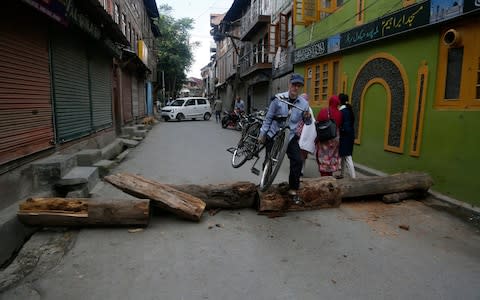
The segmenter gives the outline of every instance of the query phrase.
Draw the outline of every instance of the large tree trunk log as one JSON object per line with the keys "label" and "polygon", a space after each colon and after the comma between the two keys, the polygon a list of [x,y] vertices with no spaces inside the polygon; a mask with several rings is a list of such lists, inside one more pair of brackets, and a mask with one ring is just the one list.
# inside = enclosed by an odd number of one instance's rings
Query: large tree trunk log
{"label": "large tree trunk log", "polygon": [[181,185],[169,185],[173,188],[202,199],[206,204],[206,209],[218,208],[231,209],[235,209],[253,207],[257,198],[257,187],[254,183],[248,182],[234,182],[232,183],[202,185],[195,185],[191,184]]}
{"label": "large tree trunk log", "polygon": [[314,209],[338,207],[341,203],[341,192],[336,181],[332,176],[328,178],[316,179],[308,179],[303,181],[300,189],[296,192],[301,199],[303,204],[297,205],[292,202],[292,197],[288,193],[288,184],[285,183],[271,186],[266,192],[260,193],[259,198],[260,198],[258,210],[261,212],[276,211],[289,211],[310,210]]}
{"label": "large tree trunk log", "polygon": [[147,198],[151,199],[153,204],[167,210],[187,219],[199,221],[205,208],[206,204],[200,199],[189,194],[173,188],[171,186],[147,179],[141,176],[127,173],[121,173],[119,174],[106,176],[104,179],[108,182],[120,189],[134,196],[142,198]]}
{"label": "large tree trunk log", "polygon": [[136,225],[145,226],[148,224],[150,215],[149,204],[150,200],[146,199],[122,199],[122,200],[86,198],[30,198],[21,203],[17,215],[20,221],[29,225],[52,226],[68,226],[91,225]]}
{"label": "large tree trunk log", "polygon": [[384,176],[378,176],[350,179],[337,180],[341,192],[341,196],[343,199],[377,195],[382,195],[409,191],[426,192],[433,184],[433,180],[428,174],[419,172],[407,172]]}
{"label": "large tree trunk log", "polygon": [[312,179],[304,179],[298,194],[303,201],[303,205],[294,205],[288,193],[288,184],[273,185],[267,192],[260,194],[259,207],[259,211],[277,211],[284,210],[288,211],[318,209],[319,208],[338,207],[342,199],[363,197],[368,196],[403,193],[402,196],[409,195],[420,195],[425,192],[432,186],[433,182],[432,178],[426,173],[414,172],[410,172],[378,177],[377,176],[352,179],[347,179],[337,180],[332,177],[324,177]]}

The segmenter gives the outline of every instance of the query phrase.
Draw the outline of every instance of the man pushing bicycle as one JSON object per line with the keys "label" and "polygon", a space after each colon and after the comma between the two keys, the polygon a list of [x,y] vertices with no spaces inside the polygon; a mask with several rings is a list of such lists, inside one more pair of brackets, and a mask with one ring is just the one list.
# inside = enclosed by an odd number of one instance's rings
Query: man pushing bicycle
{"label": "man pushing bicycle", "polygon": [[300,91],[304,84],[304,79],[301,75],[293,73],[289,82],[289,88],[287,92],[277,94],[272,100],[270,104],[259,134],[258,143],[265,144],[267,156],[270,154],[273,144],[274,135],[281,129],[281,122],[287,120],[289,129],[288,145],[286,153],[290,161],[289,182],[289,194],[295,204],[300,204],[301,200],[297,194],[300,184],[300,180],[302,169],[302,161],[299,144],[298,145],[299,138],[295,133],[299,122],[302,120],[307,125],[311,124],[312,120],[309,110],[309,105],[307,101],[299,95]]}

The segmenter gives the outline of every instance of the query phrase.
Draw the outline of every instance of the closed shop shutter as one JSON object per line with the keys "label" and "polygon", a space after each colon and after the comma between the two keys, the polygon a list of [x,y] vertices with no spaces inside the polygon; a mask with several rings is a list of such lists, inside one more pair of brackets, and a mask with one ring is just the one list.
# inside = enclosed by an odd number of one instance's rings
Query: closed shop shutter
{"label": "closed shop shutter", "polygon": [[138,85],[137,78],[134,76],[132,76],[132,104],[133,116],[136,120],[138,118],[139,114],[139,106],[138,89]]}
{"label": "closed shop shutter", "polygon": [[85,44],[79,36],[70,36],[66,34],[56,33],[52,42],[52,65],[55,113],[55,118],[57,141],[64,142],[78,138],[89,134],[92,130],[91,113],[91,107],[89,93],[88,62],[84,45]]}
{"label": "closed shop shutter", "polygon": [[0,17],[0,165],[8,162],[52,147],[53,135],[52,113],[49,70],[47,27],[46,23],[36,15],[30,14],[27,9],[24,14],[12,14],[10,9],[3,7]]}
{"label": "closed shop shutter", "polygon": [[93,129],[97,130],[109,127],[112,125],[112,98],[111,93],[112,89],[111,84],[112,80],[111,76],[112,64],[112,60],[107,56],[102,56],[97,54],[89,59],[90,66],[91,90],[92,115]]}
{"label": "closed shop shutter", "polygon": [[146,107],[145,88],[145,82],[143,79],[139,79],[141,80],[138,80],[138,85],[139,103],[139,115],[140,117],[144,117],[146,114]]}
{"label": "closed shop shutter", "polygon": [[131,76],[128,72],[124,70],[122,73],[122,107],[124,124],[133,120],[132,112],[132,81]]}

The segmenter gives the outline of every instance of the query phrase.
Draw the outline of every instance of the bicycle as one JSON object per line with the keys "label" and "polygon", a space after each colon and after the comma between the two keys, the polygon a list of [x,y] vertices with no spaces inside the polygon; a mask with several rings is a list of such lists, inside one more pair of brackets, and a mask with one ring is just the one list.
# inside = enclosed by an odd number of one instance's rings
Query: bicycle
{"label": "bicycle", "polygon": [[[281,166],[288,146],[290,133],[289,123],[291,115],[292,108],[295,108],[305,112],[302,108],[295,105],[277,96],[278,100],[288,105],[288,111],[287,116],[278,116],[273,119],[278,122],[280,129],[272,138],[272,146],[270,152],[265,154],[266,157],[264,162],[259,186],[261,191],[266,191],[272,184]],[[248,160],[257,157],[251,169],[252,173],[260,176],[260,171],[255,166],[260,158],[259,153],[265,148],[265,144],[258,144],[258,138],[263,121],[256,120],[248,125],[237,146],[238,147],[228,149],[232,154],[232,165],[235,169],[241,166]]]}
{"label": "bicycle", "polygon": [[259,154],[264,147],[260,147],[257,142],[258,137],[263,120],[262,113],[258,114],[251,114],[245,117],[243,121],[242,128],[242,132],[241,137],[236,147],[230,148],[226,150],[232,153],[232,162],[231,160],[232,167],[237,168],[241,167],[246,161],[252,159],[254,156],[259,158]]}

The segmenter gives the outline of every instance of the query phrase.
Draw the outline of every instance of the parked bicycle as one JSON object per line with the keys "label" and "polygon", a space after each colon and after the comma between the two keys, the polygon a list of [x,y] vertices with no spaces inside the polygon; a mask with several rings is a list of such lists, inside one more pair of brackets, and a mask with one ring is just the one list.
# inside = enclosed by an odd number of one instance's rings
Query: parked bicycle
{"label": "parked bicycle", "polygon": [[[278,124],[280,128],[272,138],[272,147],[269,153],[265,153],[265,159],[263,163],[260,182],[259,186],[261,191],[266,191],[272,184],[280,168],[288,146],[290,131],[289,125],[292,109],[295,108],[304,111],[302,108],[295,105],[280,97],[277,97],[278,100],[287,104],[289,108],[287,116],[276,116],[274,119]],[[232,166],[235,168],[242,166],[247,160],[256,159],[252,166],[251,171],[256,175],[260,175],[260,170],[255,167],[261,157],[260,153],[265,148],[265,144],[258,144],[258,138],[263,119],[258,118],[248,123],[236,147],[229,148],[228,151],[232,153]]]}

